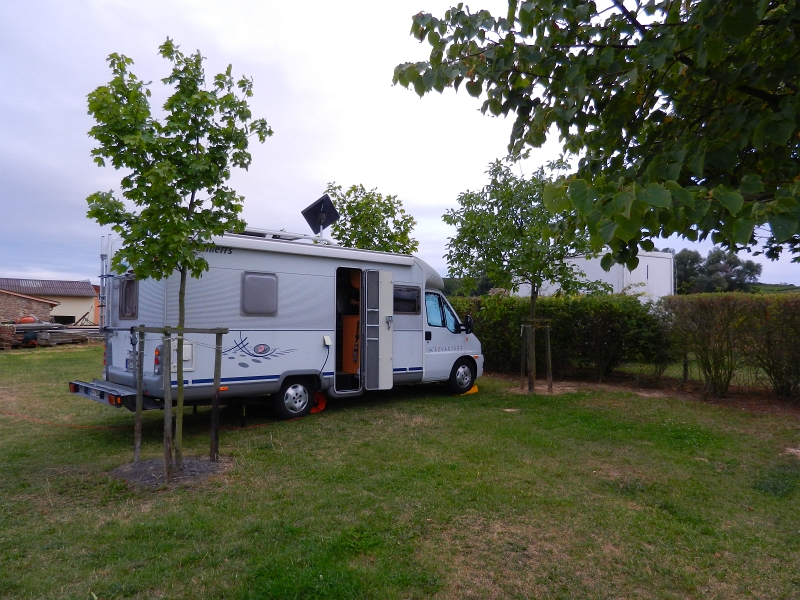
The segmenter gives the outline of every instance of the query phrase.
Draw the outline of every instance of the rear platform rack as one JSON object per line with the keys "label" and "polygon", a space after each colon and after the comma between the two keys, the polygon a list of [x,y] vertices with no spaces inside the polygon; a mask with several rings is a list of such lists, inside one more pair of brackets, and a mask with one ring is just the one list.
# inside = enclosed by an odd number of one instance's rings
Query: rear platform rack
{"label": "rear platform rack", "polygon": [[[131,411],[135,411],[137,389],[96,379],[89,383],[77,380],[69,383],[70,392],[97,402],[118,408],[123,406]],[[163,401],[149,396],[143,396],[142,410],[152,410],[163,409]]]}

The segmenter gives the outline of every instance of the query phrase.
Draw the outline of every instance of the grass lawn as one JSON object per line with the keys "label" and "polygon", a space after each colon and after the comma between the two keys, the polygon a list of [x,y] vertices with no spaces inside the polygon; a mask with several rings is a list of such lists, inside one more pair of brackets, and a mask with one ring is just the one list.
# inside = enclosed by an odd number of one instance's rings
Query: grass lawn
{"label": "grass lawn", "polygon": [[[640,397],[626,390],[585,391],[560,395],[522,395],[508,390],[509,380],[487,377],[479,380],[480,394],[454,398],[437,386],[412,386],[348,401],[329,401],[327,411],[300,420],[277,423],[266,410],[249,409],[250,428],[238,430],[238,411],[225,410],[219,451],[234,463],[228,472],[191,487],[154,490],[135,488],[109,477],[108,472],[132,459],[133,414],[68,395],[67,380],[99,376],[103,357],[99,346],[0,352],[0,598],[204,598],[254,599],[275,598],[800,598],[800,458],[785,450],[800,447],[800,412],[751,412],[728,406],[664,397]],[[207,454],[209,410],[201,409],[196,416],[187,411],[185,426],[186,455]],[[143,458],[160,456],[161,412],[150,412],[144,421]]]}

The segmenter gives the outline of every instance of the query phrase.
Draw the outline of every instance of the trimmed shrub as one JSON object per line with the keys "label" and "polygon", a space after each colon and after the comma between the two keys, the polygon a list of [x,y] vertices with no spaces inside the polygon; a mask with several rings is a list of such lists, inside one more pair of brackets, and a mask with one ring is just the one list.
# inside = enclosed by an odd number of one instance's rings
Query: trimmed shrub
{"label": "trimmed shrub", "polygon": [[687,351],[695,356],[706,385],[705,393],[714,397],[720,398],[726,395],[732,378],[738,367],[742,364],[744,345],[744,335],[748,320],[748,308],[745,294],[738,293],[724,294],[717,293],[667,297],[663,300],[665,308],[670,314],[674,336]]}
{"label": "trimmed shrub", "polygon": [[775,294],[762,296],[749,296],[744,299],[748,316],[744,337],[747,362],[759,367],[765,374],[776,394],[780,397],[796,396],[800,391],[800,294]]}

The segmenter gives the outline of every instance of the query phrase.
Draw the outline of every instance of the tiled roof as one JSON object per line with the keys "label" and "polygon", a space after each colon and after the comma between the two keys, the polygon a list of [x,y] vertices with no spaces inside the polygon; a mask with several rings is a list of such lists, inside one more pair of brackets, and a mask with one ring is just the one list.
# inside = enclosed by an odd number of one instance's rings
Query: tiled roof
{"label": "tiled roof", "polygon": [[27,295],[40,296],[66,296],[95,297],[96,293],[92,284],[88,281],[35,280],[31,279],[22,279],[0,278],[0,289]]}

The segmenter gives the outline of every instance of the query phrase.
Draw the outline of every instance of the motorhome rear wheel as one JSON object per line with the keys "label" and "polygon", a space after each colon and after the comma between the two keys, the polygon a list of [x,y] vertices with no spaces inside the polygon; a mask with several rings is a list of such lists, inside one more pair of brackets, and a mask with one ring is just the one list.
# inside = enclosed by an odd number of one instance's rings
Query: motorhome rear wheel
{"label": "motorhome rear wheel", "polygon": [[275,398],[275,410],[281,418],[287,419],[303,417],[308,415],[313,405],[313,391],[305,381],[287,380],[282,386]]}

